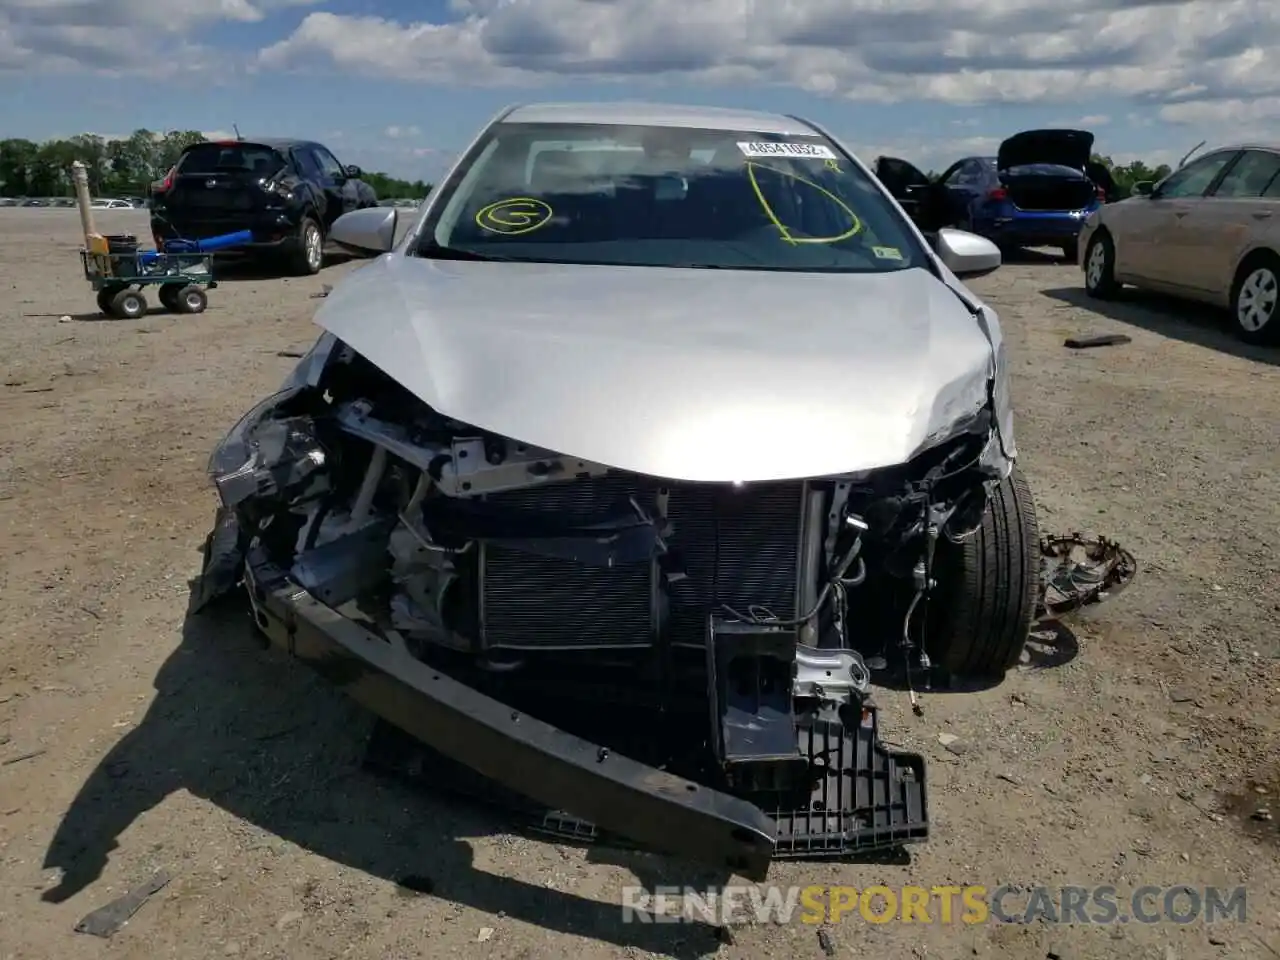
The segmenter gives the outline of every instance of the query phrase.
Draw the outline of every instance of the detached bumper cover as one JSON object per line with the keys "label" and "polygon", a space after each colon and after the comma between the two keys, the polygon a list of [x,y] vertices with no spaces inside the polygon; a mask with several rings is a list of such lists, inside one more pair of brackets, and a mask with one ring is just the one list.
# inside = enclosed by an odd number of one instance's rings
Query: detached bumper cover
{"label": "detached bumper cover", "polygon": [[600,828],[630,838],[649,849],[681,858],[719,864],[755,882],[765,879],[777,845],[779,825],[754,804],[636,762],[517,711],[436,670],[317,600],[276,568],[249,563],[244,572],[256,624],[275,645],[308,664],[366,708],[451,759],[466,765],[489,779],[554,810],[569,810]]}

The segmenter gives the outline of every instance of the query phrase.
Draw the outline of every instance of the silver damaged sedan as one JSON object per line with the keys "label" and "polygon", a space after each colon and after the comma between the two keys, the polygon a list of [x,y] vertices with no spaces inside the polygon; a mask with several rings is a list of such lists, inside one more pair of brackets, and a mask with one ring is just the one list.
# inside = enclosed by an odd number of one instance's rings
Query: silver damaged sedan
{"label": "silver damaged sedan", "polygon": [[208,468],[222,503],[192,595],[192,611],[240,596],[269,640],[311,665],[379,716],[380,756],[409,755],[432,783],[490,799],[544,834],[630,843],[762,879],[776,857],[830,858],[922,841],[928,834],[924,764],[918,755],[888,750],[878,738],[872,682],[918,686],[945,676],[1000,678],[1018,659],[1036,606],[1039,540],[1032,500],[1017,468],[1005,349],[997,317],[961,281],[998,269],[1001,255],[988,241],[956,230],[923,236],[866,166],[830,134],[803,119],[742,111],[626,104],[536,104],[508,109],[487,125],[419,211],[375,207],[341,217],[330,239],[371,259],[330,290],[315,319],[324,332],[278,393],[256,405],[215,449]]}

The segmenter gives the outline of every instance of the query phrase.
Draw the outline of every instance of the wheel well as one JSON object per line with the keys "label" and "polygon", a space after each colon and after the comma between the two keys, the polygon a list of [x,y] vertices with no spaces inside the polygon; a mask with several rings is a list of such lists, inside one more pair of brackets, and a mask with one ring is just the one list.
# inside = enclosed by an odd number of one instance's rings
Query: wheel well
{"label": "wheel well", "polygon": [[1268,248],[1257,248],[1246,255],[1241,261],[1234,275],[1231,288],[1233,297],[1236,289],[1242,281],[1248,270],[1262,263],[1280,261],[1280,255]]}

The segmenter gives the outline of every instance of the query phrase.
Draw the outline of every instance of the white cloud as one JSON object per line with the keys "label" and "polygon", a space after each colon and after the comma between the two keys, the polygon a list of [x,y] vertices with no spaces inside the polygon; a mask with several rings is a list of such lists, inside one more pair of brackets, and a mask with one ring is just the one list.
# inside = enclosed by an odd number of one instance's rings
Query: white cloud
{"label": "white cloud", "polygon": [[206,48],[185,39],[204,25],[225,21],[244,23],[258,22],[272,9],[313,5],[321,0],[165,0],[161,5],[149,0],[0,0],[0,69],[31,69],[75,71],[93,70],[171,75],[199,68],[208,62]]}
{"label": "white cloud", "polygon": [[1190,101],[1166,105],[1159,110],[1159,117],[1168,122],[1195,125],[1254,125],[1263,124],[1274,126],[1280,119],[1280,96],[1267,96],[1254,99],[1237,98],[1213,101]]}
{"label": "white cloud", "polygon": [[446,23],[410,22],[318,12],[308,15],[291,36],[260,51],[262,64],[278,68],[324,64],[378,76],[471,84],[521,84],[586,77],[629,81],[658,76],[714,81],[775,83],[853,99],[889,102],[918,99],[955,103],[1080,102],[1128,98],[1159,104],[1180,97],[1200,101],[1280,95],[1280,63],[1270,52],[1280,45],[1280,6],[1269,0],[1079,0],[1071,5],[1046,0],[850,0],[625,0],[452,0],[459,19]]}
{"label": "white cloud", "polygon": [[[1188,125],[1191,139],[1235,136],[1232,125],[1253,124],[1252,136],[1280,130],[1280,4],[1267,0],[954,0],[652,0],[450,0],[442,20],[413,22],[306,9],[293,32],[255,52],[252,70],[312,69],[449,85],[506,86],[532,92],[540,84],[615,82],[619,95],[636,96],[638,85],[668,82],[717,84],[749,99],[752,86],[777,85],[837,98],[873,102],[932,101],[950,105],[1043,104],[1049,117],[1088,113],[1066,126],[1109,127],[1108,138],[1157,123]],[[242,54],[204,46],[202,28],[219,22],[254,23],[279,9],[317,7],[322,0],[73,0],[0,0],[0,69],[101,70],[180,74],[217,66],[215,77],[245,64]],[[961,109],[944,129],[958,134],[986,129]],[[383,135],[411,147],[417,135],[396,124]]]}
{"label": "white cloud", "polygon": [[388,138],[397,140],[402,139],[413,138],[421,135],[421,129],[414,125],[403,126],[397,125],[392,125],[385,128],[384,135]]}

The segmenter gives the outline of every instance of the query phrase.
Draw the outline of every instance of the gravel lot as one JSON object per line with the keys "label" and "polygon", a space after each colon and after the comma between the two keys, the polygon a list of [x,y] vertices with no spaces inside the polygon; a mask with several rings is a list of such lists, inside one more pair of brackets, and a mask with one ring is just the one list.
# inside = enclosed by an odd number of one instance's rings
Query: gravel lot
{"label": "gravel lot", "polygon": [[[1020,445],[1046,531],[1082,529],[1117,537],[1139,556],[1141,575],[1129,591],[1078,619],[994,691],[926,695],[923,717],[913,717],[899,693],[880,694],[887,738],[929,756],[934,837],[904,865],[778,865],[778,883],[911,884],[1248,885],[1246,924],[1009,925],[869,924],[855,917],[820,934],[811,925],[751,925],[719,938],[705,925],[623,925],[619,908],[624,883],[705,883],[708,879],[654,858],[566,848],[506,834],[487,815],[373,779],[358,767],[368,719],[303,668],[263,652],[241,621],[184,623],[186,588],[216,502],[202,475],[209,449],[253,400],[274,388],[315,336],[312,295],[355,266],[348,262],[309,279],[228,278],[202,317],[101,321],[79,267],[76,211],[0,209],[0,538],[0,958],[399,958],[455,955],[503,958],[740,957],[1247,958],[1280,958],[1280,510],[1280,352],[1241,348],[1205,312],[1135,296],[1101,309],[1083,299],[1078,269],[1034,254],[973,285],[998,308],[1012,344]],[[73,932],[79,919],[163,867],[174,877],[110,942]],[[1077,353],[1061,346],[1066,335],[1127,332],[1133,343]],[[147,234],[144,213],[100,213],[103,231]],[[426,878],[429,894],[396,885],[406,874]]]}

